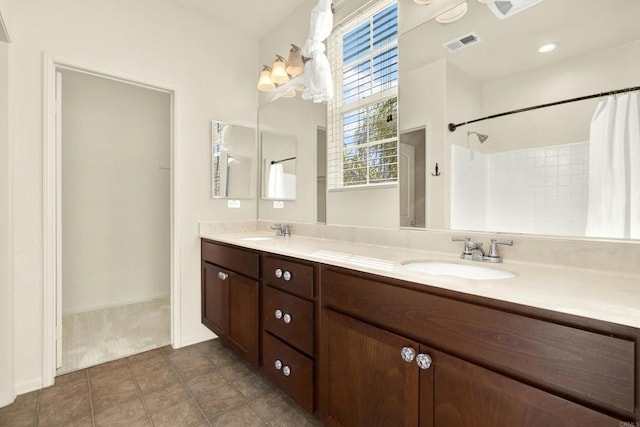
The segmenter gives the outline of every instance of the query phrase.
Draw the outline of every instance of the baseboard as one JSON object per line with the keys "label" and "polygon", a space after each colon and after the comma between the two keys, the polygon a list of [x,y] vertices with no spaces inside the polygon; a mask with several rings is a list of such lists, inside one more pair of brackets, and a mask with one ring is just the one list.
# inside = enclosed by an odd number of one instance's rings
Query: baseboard
{"label": "baseboard", "polygon": [[69,315],[104,309],[121,306],[133,304],[146,302],[158,299],[166,298],[170,298],[170,294],[164,294],[142,298],[131,300],[124,301],[103,305],[89,307],[85,307],[85,308],[67,311],[63,311],[63,315]]}
{"label": "baseboard", "polygon": [[172,345],[174,349],[180,348],[195,344],[212,339],[217,338],[217,335],[207,329],[202,326],[202,330],[195,334],[187,336],[183,336],[180,344],[178,345]]}
{"label": "baseboard", "polygon": [[16,395],[13,391],[7,394],[9,395],[4,396],[0,396],[0,408],[7,406],[11,404],[15,401]]}
{"label": "baseboard", "polygon": [[19,395],[23,394],[43,388],[43,380],[41,376],[40,378],[36,378],[31,380],[15,384],[15,395]]}

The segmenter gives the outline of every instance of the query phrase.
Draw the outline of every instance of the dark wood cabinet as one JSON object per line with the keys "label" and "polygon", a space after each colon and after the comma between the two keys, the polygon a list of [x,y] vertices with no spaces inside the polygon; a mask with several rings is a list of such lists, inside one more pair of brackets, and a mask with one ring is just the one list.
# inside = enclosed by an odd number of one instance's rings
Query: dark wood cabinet
{"label": "dark wood cabinet", "polygon": [[259,348],[260,330],[259,318],[260,308],[260,287],[258,278],[259,264],[259,254],[202,240],[202,286],[201,290],[202,300],[202,323],[215,333],[246,360],[255,366],[259,366],[260,354]]}
{"label": "dark wood cabinet", "polygon": [[263,281],[263,314],[262,318],[263,338],[263,370],[268,378],[277,384],[304,408],[315,413],[316,405],[316,342],[317,313],[315,297],[317,265],[309,262],[266,254],[264,258]]}
{"label": "dark wood cabinet", "polygon": [[352,427],[376,425],[433,427],[480,426],[631,426],[640,422],[640,333],[639,329],[471,295],[269,253],[264,253],[202,239],[202,322],[249,362],[262,368],[263,373],[307,410],[322,419],[326,425]]}
{"label": "dark wood cabinet", "polygon": [[[635,418],[633,401],[638,383],[635,368],[637,335],[620,338],[611,335],[614,330],[623,335],[634,331],[614,325],[601,325],[607,333],[579,329],[577,325],[562,325],[518,314],[495,310],[489,307],[430,295],[375,276],[332,267],[323,267],[321,287],[320,382],[320,415],[327,425],[346,426],[387,425],[433,427],[472,426],[619,426]],[[556,378],[549,382],[549,370],[556,368]]]}

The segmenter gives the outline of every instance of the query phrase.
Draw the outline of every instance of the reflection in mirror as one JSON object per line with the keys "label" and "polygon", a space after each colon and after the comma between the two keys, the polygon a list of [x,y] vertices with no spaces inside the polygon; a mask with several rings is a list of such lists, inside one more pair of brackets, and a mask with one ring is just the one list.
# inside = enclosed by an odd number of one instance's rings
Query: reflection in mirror
{"label": "reflection in mirror", "polygon": [[401,133],[399,143],[399,163],[400,227],[414,227],[425,228],[426,212],[426,160],[425,127],[415,130]]}
{"label": "reflection in mirror", "polygon": [[327,151],[326,128],[322,128],[318,127],[316,135],[316,161],[317,165],[316,174],[317,184],[316,188],[317,200],[317,204],[316,221],[320,223],[326,223],[326,200],[327,186],[326,182],[327,166]]}
{"label": "reflection in mirror", "polygon": [[[629,183],[640,182],[640,170],[627,167],[640,164],[640,158],[633,160],[631,155],[639,151],[640,141],[629,137],[638,119],[637,94],[619,94],[545,108],[465,125],[452,132],[445,129],[448,122],[460,123],[517,109],[638,86],[640,71],[640,28],[635,17],[640,16],[640,1],[622,0],[613,7],[611,3],[592,0],[543,0],[516,14],[501,18],[495,8],[478,2],[468,2],[469,12],[459,21],[445,26],[431,20],[400,36],[400,94],[401,122],[408,119],[415,128],[421,119],[431,125],[427,152],[430,168],[435,161],[444,166],[442,179],[426,175],[430,185],[428,227],[572,236],[639,238],[640,215],[634,213],[634,193],[637,201],[640,195]],[[605,137],[600,121],[604,116],[628,132]],[[614,104],[632,114],[623,119],[607,111]],[[538,47],[551,41],[557,42],[557,49],[546,54],[538,52]],[[616,150],[626,154],[617,159],[607,154]],[[412,91],[427,95],[418,100],[412,98]],[[408,3],[401,13],[415,6]],[[632,196],[626,201],[623,193]]]}
{"label": "reflection in mirror", "polygon": [[255,156],[256,152],[255,129],[233,125],[217,121],[212,121],[212,198],[250,199],[255,197],[256,167]]}
{"label": "reflection in mirror", "polygon": [[296,200],[296,136],[280,134],[267,131],[261,131],[263,183],[263,199],[276,200]]}

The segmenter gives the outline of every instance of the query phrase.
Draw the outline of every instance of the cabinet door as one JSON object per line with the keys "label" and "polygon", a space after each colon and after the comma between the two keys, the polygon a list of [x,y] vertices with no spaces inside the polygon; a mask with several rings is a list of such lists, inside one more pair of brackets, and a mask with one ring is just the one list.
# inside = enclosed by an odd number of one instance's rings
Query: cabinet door
{"label": "cabinet door", "polygon": [[418,398],[419,370],[415,361],[405,362],[402,355],[403,348],[410,348],[415,353],[419,347],[415,342],[329,310],[325,310],[323,339],[326,340],[323,347],[327,352],[323,374],[325,386],[329,388],[325,411],[328,425],[357,426],[418,426]]}
{"label": "cabinet door", "polygon": [[258,367],[259,355],[259,282],[231,272],[227,272],[228,276],[228,343],[251,364]]}
{"label": "cabinet door", "polygon": [[226,338],[228,327],[228,284],[223,269],[217,266],[204,262],[202,264],[202,271],[201,296],[202,300],[201,315],[201,322],[221,338]]}
{"label": "cabinet door", "polygon": [[[421,395],[433,384],[433,426],[438,427],[475,426],[510,427],[515,426],[575,426],[606,426],[619,427],[623,422],[523,383],[448,355],[430,351],[433,361],[432,369],[433,379],[432,383],[423,383],[421,378]],[[425,420],[429,412],[423,405],[429,405],[428,399],[421,400],[421,421]],[[423,348],[422,352],[428,351]]]}

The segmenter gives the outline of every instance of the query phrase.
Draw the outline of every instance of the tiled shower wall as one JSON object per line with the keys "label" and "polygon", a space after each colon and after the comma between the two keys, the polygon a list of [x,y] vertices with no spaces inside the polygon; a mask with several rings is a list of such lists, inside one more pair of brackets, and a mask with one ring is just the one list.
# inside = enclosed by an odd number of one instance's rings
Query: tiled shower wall
{"label": "tiled shower wall", "polygon": [[571,236],[583,236],[586,224],[589,142],[576,143],[489,154],[478,153],[461,146],[452,146],[452,200],[451,229],[460,229],[547,234]]}

